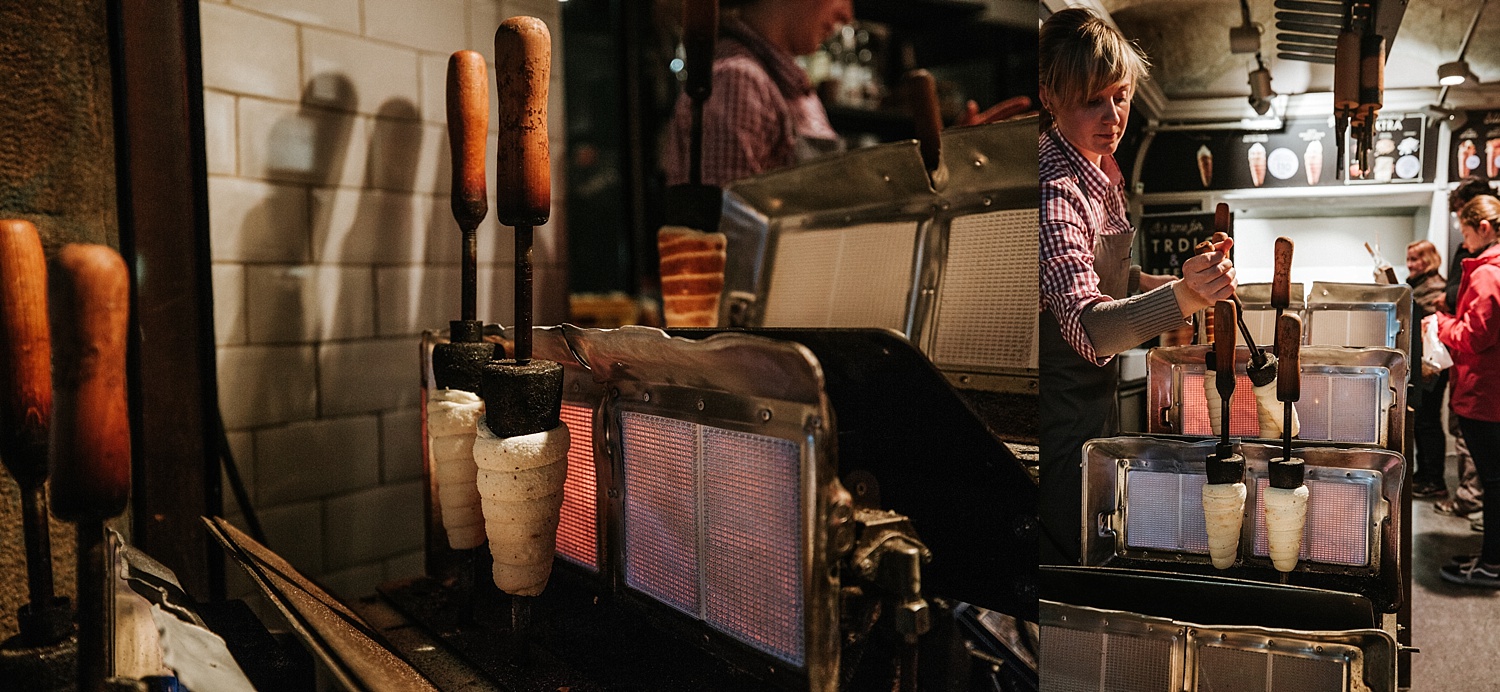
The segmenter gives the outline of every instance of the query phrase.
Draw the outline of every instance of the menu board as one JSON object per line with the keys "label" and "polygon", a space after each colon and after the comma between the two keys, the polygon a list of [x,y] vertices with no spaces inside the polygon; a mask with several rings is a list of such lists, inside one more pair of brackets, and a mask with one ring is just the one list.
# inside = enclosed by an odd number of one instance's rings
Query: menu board
{"label": "menu board", "polygon": [[1453,140],[1454,153],[1452,178],[1456,179],[1475,174],[1488,179],[1500,178],[1500,111],[1474,111],[1468,113],[1468,120],[1465,127],[1454,133]]}
{"label": "menu board", "polygon": [[[1428,129],[1424,114],[1398,114],[1377,119],[1373,148],[1374,164],[1368,174],[1351,168],[1354,146],[1346,141],[1343,162],[1338,159],[1336,127],[1333,118],[1289,121],[1283,130],[1274,132],[1216,131],[1171,131],[1158,133],[1151,143],[1141,177],[1145,193],[1266,188],[1297,188],[1352,185],[1418,183],[1432,179],[1437,159],[1428,152]],[[1500,159],[1500,124],[1495,131],[1497,155]]]}
{"label": "menu board", "polygon": [[1194,255],[1194,248],[1198,243],[1209,239],[1213,235],[1215,213],[1189,212],[1187,213],[1153,214],[1143,215],[1139,224],[1144,250],[1141,265],[1143,273],[1182,276],[1181,265]]}

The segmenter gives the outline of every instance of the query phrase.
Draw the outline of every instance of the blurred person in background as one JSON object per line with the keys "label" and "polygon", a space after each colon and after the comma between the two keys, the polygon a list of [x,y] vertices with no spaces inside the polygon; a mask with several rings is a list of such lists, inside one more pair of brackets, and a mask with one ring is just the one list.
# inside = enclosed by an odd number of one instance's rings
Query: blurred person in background
{"label": "blurred person in background", "polygon": [[[1452,379],[1450,375],[1448,386],[1449,405],[1447,433],[1453,439],[1458,473],[1458,483],[1449,499],[1441,499],[1433,504],[1434,511],[1445,515],[1463,517],[1473,515],[1473,523],[1481,525],[1484,493],[1471,455],[1458,423],[1459,417],[1451,408]],[[1469,201],[1478,196],[1494,194],[1488,181],[1477,176],[1468,176],[1461,179],[1448,197],[1452,233],[1461,233],[1457,214]],[[1462,261],[1471,255],[1461,244],[1453,254],[1446,277],[1446,292],[1442,310],[1452,315],[1456,309],[1462,272]]]}
{"label": "blurred person in background", "polygon": [[[1438,336],[1454,360],[1452,402],[1487,496],[1500,493],[1500,387],[1500,246],[1496,242],[1500,221],[1500,199],[1483,194],[1466,203],[1458,214],[1464,245],[1472,257],[1463,260],[1460,290],[1455,315],[1438,313],[1427,318],[1436,321]],[[1439,569],[1442,579],[1467,586],[1500,588],[1500,532],[1485,531],[1481,553],[1457,556]],[[1497,503],[1485,503],[1484,514],[1500,513]]]}
{"label": "blurred person in background", "polygon": [[[1448,370],[1434,370],[1423,361],[1421,383],[1421,402],[1415,412],[1416,470],[1414,474],[1413,498],[1447,498],[1444,476],[1447,440],[1442,422],[1443,396],[1448,380]],[[1446,282],[1439,272],[1441,259],[1435,246],[1428,239],[1409,243],[1406,250],[1407,284],[1411,286],[1414,303],[1414,318],[1417,322],[1438,311],[1445,298]]]}

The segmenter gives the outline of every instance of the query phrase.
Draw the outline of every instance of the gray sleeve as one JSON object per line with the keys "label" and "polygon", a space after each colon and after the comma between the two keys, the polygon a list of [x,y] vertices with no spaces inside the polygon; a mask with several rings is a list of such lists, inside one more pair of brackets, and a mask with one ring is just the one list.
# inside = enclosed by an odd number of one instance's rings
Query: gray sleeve
{"label": "gray sleeve", "polygon": [[1097,354],[1101,356],[1113,355],[1136,346],[1164,332],[1179,326],[1184,322],[1172,287],[1173,281],[1148,292],[1125,299],[1094,303],[1081,314],[1080,320]]}

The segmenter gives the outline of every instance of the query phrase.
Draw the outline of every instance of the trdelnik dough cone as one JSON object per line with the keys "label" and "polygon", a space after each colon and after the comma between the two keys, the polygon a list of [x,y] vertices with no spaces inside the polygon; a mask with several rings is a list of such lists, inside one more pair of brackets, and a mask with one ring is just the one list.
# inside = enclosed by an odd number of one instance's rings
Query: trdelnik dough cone
{"label": "trdelnik dough cone", "polygon": [[507,593],[519,596],[536,596],[544,590],[550,574],[567,470],[567,453],[570,442],[566,425],[561,423],[545,432],[502,438],[496,437],[485,423],[480,422],[474,446],[474,458],[477,466],[476,483],[481,500],[486,532],[493,561],[493,576],[496,586]]}
{"label": "trdelnik dough cone", "polygon": [[707,233],[679,226],[665,226],[658,233],[659,262],[664,316],[668,327],[713,327],[717,325],[721,294],[724,286],[727,237],[722,233]]}
{"label": "trdelnik dough cone", "polygon": [[477,422],[483,417],[483,402],[477,394],[459,389],[435,389],[429,399],[427,428],[429,455],[433,464],[433,473],[437,481],[442,519],[450,547],[461,550],[479,547],[485,540],[479,494],[476,484],[476,468],[473,453]]}
{"label": "trdelnik dough cone", "polygon": [[1295,568],[1300,552],[1304,532],[1308,493],[1307,485],[1303,485],[1293,489],[1280,488],[1269,486],[1265,488],[1263,498],[1270,556],[1276,569],[1283,572],[1290,572]]}
{"label": "trdelnik dough cone", "polygon": [[1240,483],[1207,484],[1203,486],[1202,499],[1211,560],[1217,569],[1226,569],[1233,565],[1237,556],[1245,501],[1247,493],[1246,484]]}

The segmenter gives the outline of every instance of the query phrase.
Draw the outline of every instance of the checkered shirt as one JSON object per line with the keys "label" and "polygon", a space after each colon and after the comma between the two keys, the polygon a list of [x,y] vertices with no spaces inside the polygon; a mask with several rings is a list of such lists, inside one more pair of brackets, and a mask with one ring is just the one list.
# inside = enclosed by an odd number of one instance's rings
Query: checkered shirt
{"label": "checkered shirt", "polygon": [[1129,233],[1132,229],[1126,214],[1123,178],[1113,156],[1104,156],[1102,169],[1087,160],[1059,134],[1056,140],[1044,132],[1039,137],[1039,178],[1041,201],[1039,270],[1041,294],[1041,309],[1051,312],[1060,325],[1063,337],[1080,356],[1102,366],[1113,356],[1097,354],[1079,318],[1092,304],[1127,296],[1106,296],[1099,291],[1099,278],[1094,269],[1094,247],[1099,236]]}
{"label": "checkered shirt", "polygon": [[[806,73],[785,50],[773,46],[737,17],[726,17],[722,23],[713,66],[713,89],[703,108],[703,184],[716,186],[797,162],[796,141],[798,136],[836,140],[836,135]],[[688,183],[690,163],[691,99],[684,93],[678,98],[662,158],[668,185]]]}

